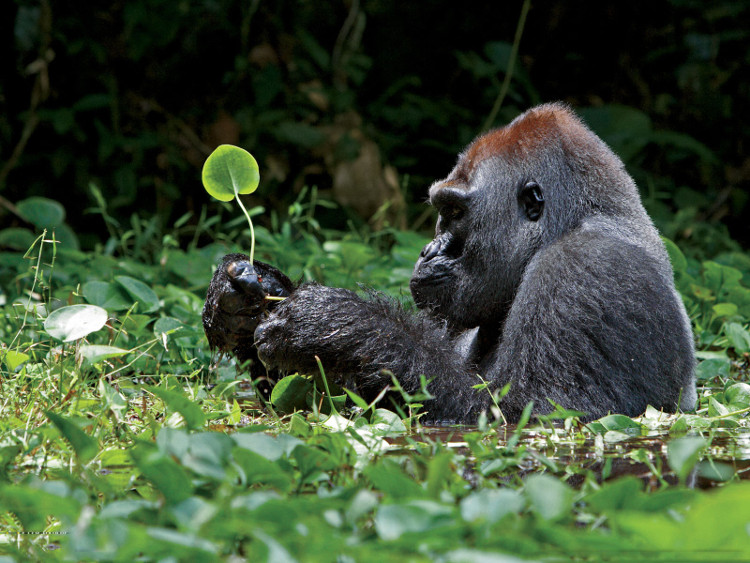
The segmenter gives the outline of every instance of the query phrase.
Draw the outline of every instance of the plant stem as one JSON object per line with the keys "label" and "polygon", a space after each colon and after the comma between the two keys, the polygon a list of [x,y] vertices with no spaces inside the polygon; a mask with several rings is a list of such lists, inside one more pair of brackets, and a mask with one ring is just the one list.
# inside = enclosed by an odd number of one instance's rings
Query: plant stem
{"label": "plant stem", "polygon": [[531,4],[530,0],[525,0],[522,6],[522,10],[518,21],[507,69],[501,88],[490,113],[484,123],[481,131],[486,131],[491,128],[506,96],[513,75],[520,42],[523,32],[527,15]]}
{"label": "plant stem", "polygon": [[254,264],[254,252],[255,242],[254,229],[252,221],[246,209],[242,203],[238,194],[235,191],[235,198],[237,202],[242,210],[248,222],[250,228],[251,238],[251,246],[249,256],[251,264]]}

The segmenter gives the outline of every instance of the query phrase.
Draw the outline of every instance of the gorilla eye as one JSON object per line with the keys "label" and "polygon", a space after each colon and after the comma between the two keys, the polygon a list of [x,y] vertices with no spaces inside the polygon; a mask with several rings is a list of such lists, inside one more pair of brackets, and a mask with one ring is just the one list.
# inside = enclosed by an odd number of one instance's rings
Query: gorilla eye
{"label": "gorilla eye", "polygon": [[456,205],[447,205],[440,210],[440,214],[447,219],[452,220],[456,220],[461,218],[464,213],[464,209]]}
{"label": "gorilla eye", "polygon": [[537,183],[532,181],[525,184],[521,189],[518,198],[521,205],[527,217],[530,221],[536,221],[541,217],[545,202],[541,187]]}

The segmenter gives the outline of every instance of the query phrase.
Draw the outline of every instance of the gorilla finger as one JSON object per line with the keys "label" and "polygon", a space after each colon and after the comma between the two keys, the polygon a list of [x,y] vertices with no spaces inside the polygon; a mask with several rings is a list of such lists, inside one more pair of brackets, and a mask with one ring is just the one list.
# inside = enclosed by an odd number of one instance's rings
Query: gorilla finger
{"label": "gorilla finger", "polygon": [[257,315],[262,312],[264,303],[264,297],[257,299],[248,297],[248,295],[234,291],[228,291],[220,295],[218,299],[218,306],[222,312],[231,315]]}
{"label": "gorilla finger", "polygon": [[226,265],[226,272],[230,280],[231,285],[237,290],[241,292],[249,298],[256,301],[262,302],[266,298],[266,293],[262,285],[262,279],[253,265],[247,260],[240,260],[231,262]]}

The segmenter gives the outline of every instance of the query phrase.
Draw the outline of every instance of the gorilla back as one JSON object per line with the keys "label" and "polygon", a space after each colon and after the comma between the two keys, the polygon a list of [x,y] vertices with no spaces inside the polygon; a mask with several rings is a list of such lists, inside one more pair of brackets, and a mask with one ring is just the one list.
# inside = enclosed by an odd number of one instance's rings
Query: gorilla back
{"label": "gorilla back", "polygon": [[500,405],[507,420],[517,420],[526,404],[533,400],[535,413],[551,411],[551,401],[594,418],[612,412],[637,416],[649,405],[665,410],[692,409],[696,403],[693,338],[687,314],[676,290],[667,253],[640,200],[637,189],[620,159],[563,104],[546,104],[530,110],[505,127],[477,138],[460,157],[448,177],[430,187],[430,201],[439,212],[435,238],[423,249],[414,270],[410,288],[421,313],[412,316],[381,297],[361,297],[350,291],[310,284],[300,286],[255,329],[257,353],[266,366],[287,371],[314,372],[316,355],[320,357],[328,375],[372,398],[396,376],[406,392],[418,391],[420,375],[426,375],[433,398],[426,402],[429,420],[472,422],[489,404],[489,393],[472,389],[481,374],[495,390],[510,382],[510,390]]}

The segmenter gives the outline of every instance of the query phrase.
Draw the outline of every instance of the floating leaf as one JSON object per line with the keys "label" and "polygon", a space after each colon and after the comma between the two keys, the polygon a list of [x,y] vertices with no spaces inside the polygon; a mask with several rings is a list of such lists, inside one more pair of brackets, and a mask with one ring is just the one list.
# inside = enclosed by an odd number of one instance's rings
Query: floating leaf
{"label": "floating leaf", "polygon": [[52,312],[44,322],[44,328],[50,336],[66,342],[82,338],[102,328],[108,319],[106,310],[98,306],[80,304],[63,307]]}
{"label": "floating leaf", "polygon": [[255,191],[259,183],[259,169],[255,158],[247,151],[239,147],[227,144],[218,146],[205,161],[202,172],[202,181],[205,189],[213,197],[221,201],[231,201],[238,194],[249,194]]}

